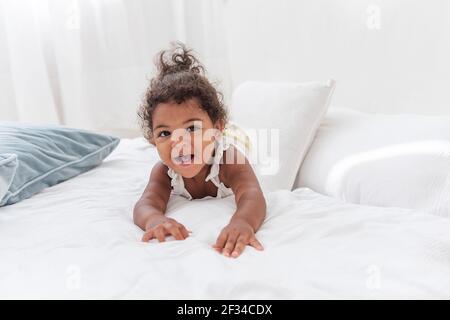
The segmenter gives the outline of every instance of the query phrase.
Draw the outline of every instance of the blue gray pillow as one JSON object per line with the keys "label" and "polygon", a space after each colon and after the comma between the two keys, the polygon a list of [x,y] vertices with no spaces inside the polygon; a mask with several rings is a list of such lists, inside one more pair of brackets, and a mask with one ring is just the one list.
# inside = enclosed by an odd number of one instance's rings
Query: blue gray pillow
{"label": "blue gray pillow", "polygon": [[112,136],[94,133],[86,130],[76,129],[54,125],[36,125],[13,122],[0,122],[0,206],[8,205],[16,203],[31,196],[45,188],[69,179],[79,174],[87,171],[100,164],[117,146],[120,139]]}

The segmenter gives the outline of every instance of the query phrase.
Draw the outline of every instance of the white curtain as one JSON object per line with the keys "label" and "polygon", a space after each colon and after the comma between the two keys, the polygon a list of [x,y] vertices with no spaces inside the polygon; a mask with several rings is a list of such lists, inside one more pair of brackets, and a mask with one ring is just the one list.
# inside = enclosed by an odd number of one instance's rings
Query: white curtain
{"label": "white curtain", "polygon": [[218,82],[218,88],[229,98],[231,87],[225,30],[223,23],[224,0],[211,1],[206,0],[0,0],[0,120],[7,120],[40,123],[55,123],[128,137],[139,135],[136,111],[148,82],[154,73],[153,58],[158,51],[167,47],[170,41],[181,40],[196,51],[205,65],[212,81]]}

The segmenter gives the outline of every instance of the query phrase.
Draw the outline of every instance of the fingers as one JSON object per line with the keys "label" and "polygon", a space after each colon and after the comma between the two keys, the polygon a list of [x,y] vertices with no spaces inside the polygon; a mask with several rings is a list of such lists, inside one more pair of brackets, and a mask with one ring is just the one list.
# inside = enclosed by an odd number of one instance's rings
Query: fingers
{"label": "fingers", "polygon": [[142,238],[142,242],[147,242],[155,238],[160,242],[165,242],[165,237],[171,235],[177,240],[183,240],[188,237],[190,232],[181,224],[173,220],[169,220],[165,222],[149,229],[145,232]]}
{"label": "fingers", "polygon": [[231,254],[232,257],[235,258],[239,257],[249,242],[247,238],[246,237],[241,235],[238,239],[234,248]]}
{"label": "fingers", "polygon": [[153,237],[153,231],[151,230],[149,230],[145,232],[142,238],[143,243],[144,242],[147,242],[151,240]]}
{"label": "fingers", "polygon": [[263,246],[261,244],[254,235],[250,237],[245,234],[234,234],[230,232],[222,232],[219,236],[216,242],[213,246],[218,252],[228,257],[236,258],[240,256],[245,249],[248,244],[258,250],[263,250]]}
{"label": "fingers", "polygon": [[167,231],[177,240],[184,240],[185,238],[181,231],[181,228],[171,223],[165,223],[164,226]]}
{"label": "fingers", "polygon": [[217,240],[216,239],[216,244],[213,246],[217,251],[222,252],[222,250],[224,247],[228,237],[228,233],[224,232],[221,232]]}
{"label": "fingers", "polygon": [[154,234],[156,238],[160,242],[165,242],[166,231],[163,226],[159,226],[154,229]]}
{"label": "fingers", "polygon": [[255,248],[256,249],[261,251],[264,250],[263,246],[261,244],[256,238],[257,237],[252,237],[250,240],[249,245]]}
{"label": "fingers", "polygon": [[223,250],[223,254],[228,257],[230,257],[231,253],[233,250],[236,244],[237,239],[237,235],[233,234],[230,234],[228,237],[227,241]]}
{"label": "fingers", "polygon": [[189,232],[185,227],[184,225],[180,224],[180,230],[184,237],[185,238],[187,238],[189,236]]}

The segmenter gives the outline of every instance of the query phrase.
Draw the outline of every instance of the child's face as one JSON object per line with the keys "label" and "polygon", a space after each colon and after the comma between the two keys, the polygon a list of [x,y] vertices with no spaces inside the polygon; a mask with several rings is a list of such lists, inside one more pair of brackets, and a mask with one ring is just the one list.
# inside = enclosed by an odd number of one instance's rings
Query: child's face
{"label": "child's face", "polygon": [[174,102],[160,103],[156,108],[153,114],[153,135],[152,142],[156,147],[160,157],[164,164],[178,173],[187,178],[191,178],[197,175],[210,159],[214,149],[214,139],[218,138],[223,129],[223,124],[219,122],[215,124],[213,124],[207,112],[201,109],[197,99],[193,98],[179,104]]}

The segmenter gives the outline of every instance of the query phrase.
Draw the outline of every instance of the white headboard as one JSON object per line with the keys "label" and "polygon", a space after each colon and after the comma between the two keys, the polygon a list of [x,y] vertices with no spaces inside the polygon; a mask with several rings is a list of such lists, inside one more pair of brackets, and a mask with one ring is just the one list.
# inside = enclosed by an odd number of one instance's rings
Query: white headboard
{"label": "white headboard", "polygon": [[321,80],[333,77],[337,83],[332,105],[357,109],[362,111],[388,113],[408,113],[450,115],[450,0],[392,0],[388,1],[372,0],[265,0],[227,0],[225,5],[226,21],[233,88],[246,80],[279,80],[298,81]]}

